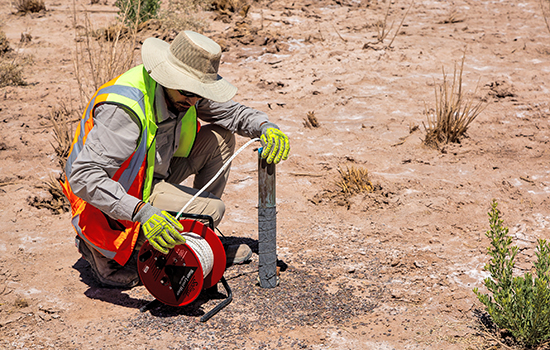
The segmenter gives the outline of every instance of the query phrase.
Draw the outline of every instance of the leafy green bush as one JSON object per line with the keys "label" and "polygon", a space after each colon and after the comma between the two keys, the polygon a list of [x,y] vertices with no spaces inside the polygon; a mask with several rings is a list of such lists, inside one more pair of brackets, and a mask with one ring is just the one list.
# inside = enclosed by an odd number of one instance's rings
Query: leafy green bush
{"label": "leafy green bush", "polygon": [[484,280],[485,286],[493,295],[483,294],[475,287],[473,291],[485,306],[492,320],[499,328],[508,330],[516,340],[530,346],[536,346],[550,339],[550,290],[549,286],[550,258],[550,244],[544,240],[538,240],[537,253],[536,251],[537,260],[534,264],[536,274],[526,273],[522,276],[513,277],[514,259],[518,252],[518,246],[512,246],[512,239],[508,235],[508,228],[502,226],[503,222],[500,218],[500,212],[497,208],[497,201],[492,201],[492,208],[489,213],[490,229],[485,235],[491,239],[491,247],[488,247],[488,253],[491,257],[489,263],[485,265],[485,270],[489,271],[491,276]]}
{"label": "leafy green bush", "polygon": [[159,9],[160,8],[161,0],[116,0],[115,6],[119,8],[119,16],[126,25],[130,26],[134,26],[138,24],[142,23],[150,19],[157,18]]}

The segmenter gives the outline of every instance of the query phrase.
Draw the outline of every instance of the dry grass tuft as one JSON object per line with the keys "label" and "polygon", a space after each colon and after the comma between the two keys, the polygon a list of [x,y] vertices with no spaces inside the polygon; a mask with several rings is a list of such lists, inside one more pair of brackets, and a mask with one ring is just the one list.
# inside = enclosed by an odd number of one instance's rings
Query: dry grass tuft
{"label": "dry grass tuft", "polygon": [[73,127],[73,123],[79,119],[75,115],[76,113],[68,108],[62,101],[59,107],[50,110],[49,119],[52,123],[55,144],[51,143],[55,151],[61,170],[57,176],[50,174],[49,180],[37,186],[37,188],[44,190],[50,195],[46,197],[32,196],[28,198],[29,205],[39,208],[45,208],[50,210],[55,214],[59,214],[70,211],[70,204],[68,200],[64,195],[59,180],[65,179],[65,166],[72,142]]}
{"label": "dry grass tuft", "polygon": [[448,11],[446,18],[439,22],[439,24],[450,24],[462,22],[464,21],[464,17],[458,12],[456,8],[453,8]]}
{"label": "dry grass tuft", "polygon": [[387,22],[391,5],[391,1],[388,1],[388,6],[385,15],[383,19],[376,22],[377,34],[377,42],[382,44],[384,40],[392,29],[394,23],[392,21],[392,23],[388,29],[387,26]]}
{"label": "dry grass tuft", "polygon": [[14,306],[18,308],[24,308],[29,306],[29,302],[26,299],[22,298],[17,298],[14,302]]}
{"label": "dry grass tuft", "polygon": [[[384,16],[383,20],[379,20],[375,25],[377,29],[377,42],[373,44],[382,44],[392,29],[395,22],[392,22],[388,29],[387,23],[389,15],[391,5],[392,1],[388,1],[388,6]],[[412,0],[410,4],[400,22],[389,44],[385,48],[391,48],[393,43],[401,28],[410,10],[414,4],[414,0]],[[364,48],[370,47],[370,44],[366,44]]]}
{"label": "dry grass tuft", "polygon": [[311,111],[307,113],[307,117],[305,118],[304,119],[304,126],[308,128],[316,128],[320,127],[320,124],[315,116],[314,111]]}
{"label": "dry grass tuft", "polygon": [[46,10],[44,0],[13,0],[13,4],[17,10],[18,13],[26,14],[27,13],[35,13]]}
{"label": "dry grass tuft", "polygon": [[73,122],[79,119],[75,112],[71,110],[62,102],[59,107],[51,110],[49,114],[49,119],[52,123],[52,127],[54,132],[54,138],[55,144],[51,142],[51,144],[55,151],[61,169],[64,170],[66,162],[72,142],[73,128],[72,129]]}
{"label": "dry grass tuft", "polygon": [[2,31],[0,31],[0,57],[3,56],[12,50],[10,47],[9,42],[4,32]]}
{"label": "dry grass tuft", "polygon": [[550,0],[540,0],[542,13],[548,31],[550,32],[550,24],[548,20],[548,13],[550,13],[550,9],[546,8],[549,7],[550,7]]}
{"label": "dry grass tuft", "polygon": [[[73,2],[73,20],[75,31],[75,38],[76,46],[73,59],[75,75],[79,88],[82,106],[83,109],[89,99],[100,86],[128,70],[134,65],[135,51],[137,44],[137,25],[129,30],[123,26],[118,26],[109,35],[109,40],[104,39],[105,33],[98,30],[94,30],[86,11],[83,11],[84,17],[79,19],[76,9],[76,4]],[[79,24],[82,20],[83,25]]]}
{"label": "dry grass tuft", "polygon": [[27,84],[23,78],[23,66],[32,62],[32,60],[28,57],[22,56],[14,53],[3,31],[0,31],[0,87],[11,86],[25,86]]}
{"label": "dry grass tuft", "polygon": [[22,73],[23,67],[15,62],[15,60],[7,59],[0,57],[0,88],[7,86],[23,86],[28,85],[23,78]]}
{"label": "dry grass tuft", "polygon": [[205,7],[217,13],[215,20],[219,20],[225,23],[230,23],[234,19],[235,15],[238,15],[244,19],[247,15],[251,5],[248,0],[203,0],[206,6]]}
{"label": "dry grass tuft", "polygon": [[43,208],[51,210],[55,214],[61,214],[70,211],[70,204],[68,200],[64,195],[61,186],[59,182],[59,178],[50,175],[50,179],[42,184],[37,186],[37,188],[42,189],[48,192],[50,196],[46,198],[36,196],[28,198],[28,204],[34,207],[41,209]]}
{"label": "dry grass tuft", "polygon": [[435,99],[436,101],[435,110],[429,110],[426,106],[426,112],[428,125],[423,124],[426,131],[425,144],[432,147],[439,148],[441,144],[445,144],[453,142],[458,142],[465,134],[469,126],[478,115],[482,112],[486,105],[483,101],[474,102],[472,98],[466,97],[462,89],[462,76],[465,57],[464,53],[458,73],[455,65],[452,83],[450,84],[443,68],[443,84],[435,87]]}
{"label": "dry grass tuft", "polygon": [[199,14],[202,10],[207,9],[214,8],[215,1],[211,0],[170,0],[168,3],[168,7],[160,12],[159,17],[162,22],[162,27],[166,30],[174,30],[178,32],[185,30],[191,30],[201,32],[208,28],[208,22]]}
{"label": "dry grass tuft", "polygon": [[340,179],[336,181],[336,186],[338,186],[344,194],[349,195],[365,192],[371,192],[375,189],[369,177],[367,169],[363,168],[353,167],[355,166],[347,167],[344,171],[339,165],[338,170],[340,175]]}
{"label": "dry grass tuft", "polygon": [[30,43],[32,40],[32,35],[29,33],[23,33],[22,31],[20,39],[20,43]]}

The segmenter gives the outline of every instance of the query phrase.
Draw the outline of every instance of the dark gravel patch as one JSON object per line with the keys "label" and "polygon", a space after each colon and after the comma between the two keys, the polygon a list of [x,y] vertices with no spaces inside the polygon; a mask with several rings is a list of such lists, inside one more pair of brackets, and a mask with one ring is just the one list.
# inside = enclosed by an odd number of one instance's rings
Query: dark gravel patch
{"label": "dark gravel patch", "polygon": [[[225,276],[233,292],[233,302],[205,323],[199,321],[200,317],[214,307],[221,300],[211,300],[203,294],[191,304],[183,307],[172,307],[163,305],[138,315],[129,321],[129,326],[139,329],[171,333],[181,340],[180,345],[174,344],[174,348],[228,348],[242,346],[246,340],[247,344],[258,349],[267,348],[268,344],[258,340],[249,339],[252,334],[274,328],[290,330],[302,326],[336,326],[355,322],[359,317],[371,313],[380,302],[383,294],[383,285],[377,281],[379,263],[375,260],[359,271],[353,273],[335,274],[321,268],[328,265],[326,261],[306,259],[304,264],[298,268],[291,265],[281,275],[281,283],[277,288],[269,289],[260,288],[257,284],[257,261],[246,265],[234,266],[227,270]],[[305,348],[306,344],[300,344],[298,339],[281,336],[269,341],[270,346],[277,344],[289,347]],[[220,283],[219,292],[226,293]]]}

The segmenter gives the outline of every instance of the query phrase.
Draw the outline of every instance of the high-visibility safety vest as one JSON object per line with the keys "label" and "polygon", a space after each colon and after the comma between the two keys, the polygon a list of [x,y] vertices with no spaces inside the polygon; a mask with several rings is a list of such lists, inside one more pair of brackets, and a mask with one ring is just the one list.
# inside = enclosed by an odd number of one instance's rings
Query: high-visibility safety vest
{"label": "high-visibility safety vest", "polygon": [[[154,106],[156,83],[149,75],[143,65],[139,65],[108,82],[99,88],[88,103],[75,134],[65,169],[66,179],[62,183],[63,191],[71,204],[72,218],[71,222],[78,235],[107,258],[113,259],[122,265],[126,263],[133,251],[139,234],[140,224],[136,222],[113,219],[74,194],[68,181],[72,170],[72,164],[76,160],[86,141],[87,136],[94,126],[93,114],[96,107],[105,103],[117,105],[140,122],[141,133],[134,151],[115,173],[112,179],[120,183],[127,193],[146,202],[151,194],[155,160],[155,138],[157,129]],[[186,157],[190,154],[199,126],[194,105],[187,112],[183,118],[179,146],[174,156]]]}

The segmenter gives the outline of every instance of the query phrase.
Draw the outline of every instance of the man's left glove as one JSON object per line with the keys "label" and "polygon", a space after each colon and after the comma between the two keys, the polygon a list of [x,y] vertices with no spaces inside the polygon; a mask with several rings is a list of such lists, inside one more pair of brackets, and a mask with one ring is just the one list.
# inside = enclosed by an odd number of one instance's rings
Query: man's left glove
{"label": "man's left glove", "polygon": [[288,137],[284,133],[278,129],[277,125],[267,122],[262,127],[262,134],[260,138],[263,144],[263,150],[261,155],[262,159],[268,158],[265,160],[269,164],[273,163],[277,164],[282,160],[287,160],[290,148]]}
{"label": "man's left glove", "polygon": [[183,226],[171,215],[167,212],[152,206],[147,202],[134,216],[134,220],[141,223],[144,234],[153,248],[167,255],[169,249],[173,248],[177,245],[186,243],[185,239],[178,231],[183,231]]}

